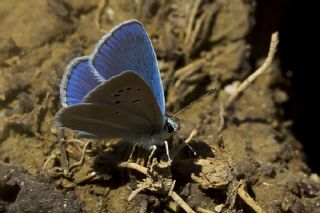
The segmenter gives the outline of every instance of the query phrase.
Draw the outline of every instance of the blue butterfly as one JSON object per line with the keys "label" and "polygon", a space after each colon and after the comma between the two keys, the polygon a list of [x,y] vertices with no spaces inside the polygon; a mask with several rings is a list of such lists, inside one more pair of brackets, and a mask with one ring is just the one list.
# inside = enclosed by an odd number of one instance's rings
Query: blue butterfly
{"label": "blue butterfly", "polygon": [[131,20],[122,23],[114,28],[99,41],[91,55],[73,59],[66,68],[60,87],[61,102],[63,107],[56,115],[56,123],[58,127],[66,127],[77,131],[83,136],[90,136],[106,138],[119,138],[124,139],[147,149],[153,148],[157,145],[166,145],[166,139],[178,128],[178,124],[171,119],[166,117],[164,93],[156,57],[151,41],[141,23],[135,20]]}

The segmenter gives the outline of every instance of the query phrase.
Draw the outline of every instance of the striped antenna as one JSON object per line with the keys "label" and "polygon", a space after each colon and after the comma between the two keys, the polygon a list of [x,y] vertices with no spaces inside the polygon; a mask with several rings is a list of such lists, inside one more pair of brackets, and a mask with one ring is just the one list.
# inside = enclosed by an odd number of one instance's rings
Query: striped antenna
{"label": "striped antenna", "polygon": [[208,91],[208,92],[197,99],[193,101],[185,107],[176,113],[170,118],[173,118],[177,116],[177,115],[185,111],[190,108],[190,107],[196,103],[197,103],[201,101],[206,97],[214,93],[215,93],[216,89],[214,88]]}

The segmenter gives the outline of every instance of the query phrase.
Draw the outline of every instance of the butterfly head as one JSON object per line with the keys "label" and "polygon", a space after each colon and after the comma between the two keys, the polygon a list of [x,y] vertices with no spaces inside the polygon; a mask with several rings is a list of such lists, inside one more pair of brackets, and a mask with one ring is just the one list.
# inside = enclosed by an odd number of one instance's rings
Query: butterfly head
{"label": "butterfly head", "polygon": [[167,118],[165,124],[165,128],[166,132],[170,134],[174,132],[178,132],[179,130],[179,125],[180,127],[179,123],[170,118]]}

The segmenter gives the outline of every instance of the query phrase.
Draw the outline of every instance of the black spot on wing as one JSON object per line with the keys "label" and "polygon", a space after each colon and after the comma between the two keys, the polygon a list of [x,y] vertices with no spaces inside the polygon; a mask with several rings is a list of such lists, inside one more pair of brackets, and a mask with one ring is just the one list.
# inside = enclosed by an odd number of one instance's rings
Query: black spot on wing
{"label": "black spot on wing", "polygon": [[135,99],[130,102],[134,103],[141,102],[143,100],[141,99]]}

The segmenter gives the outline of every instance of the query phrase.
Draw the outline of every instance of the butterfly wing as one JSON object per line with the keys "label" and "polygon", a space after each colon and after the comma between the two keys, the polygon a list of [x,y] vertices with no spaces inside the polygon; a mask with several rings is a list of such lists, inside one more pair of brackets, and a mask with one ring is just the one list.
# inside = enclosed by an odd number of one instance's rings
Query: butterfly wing
{"label": "butterfly wing", "polygon": [[106,137],[136,138],[140,135],[158,133],[163,127],[162,113],[150,88],[140,76],[133,72],[129,71],[125,71],[119,75],[111,78],[88,93],[84,99],[84,103],[71,106],[63,109],[59,111],[56,117],[57,125],[61,127],[67,127],[75,130],[82,131],[101,137]]}
{"label": "butterfly wing", "polygon": [[113,77],[109,80],[97,87],[87,95],[84,99],[85,103],[110,104],[116,106],[121,109],[147,120],[151,129],[155,132],[159,132],[163,127],[163,123],[164,123],[162,114],[158,104],[150,88],[141,77],[134,72],[130,71],[124,71],[119,75]]}
{"label": "butterfly wing", "polygon": [[[140,23],[134,20],[123,23],[116,27],[99,41],[93,53],[88,57],[77,58],[68,65],[61,83],[61,101],[64,108],[57,113],[56,120],[58,126],[71,128],[85,134],[106,137],[135,137],[143,132],[149,134],[160,131],[164,126],[165,104],[163,90],[155,54],[150,40],[144,29]],[[139,90],[132,90],[127,88],[138,88]],[[125,93],[120,91],[125,89]]]}
{"label": "butterfly wing", "polygon": [[163,116],[165,115],[165,105],[163,89],[160,77],[156,56],[150,39],[141,24],[138,21],[132,20],[121,24],[112,29],[110,33],[103,37],[98,43],[91,57],[91,62],[99,74],[106,80],[118,75],[122,72],[127,70],[131,70],[140,76],[148,85],[153,93],[161,111]]}
{"label": "butterfly wing", "polygon": [[65,71],[60,85],[60,99],[63,106],[70,106],[76,104],[81,103],[84,97],[97,86],[102,83],[101,76],[100,79],[97,72],[89,62],[89,57],[80,57],[76,58],[70,62]]}
{"label": "butterfly wing", "polygon": [[119,108],[110,104],[103,104],[82,103],[65,108],[61,109],[56,116],[56,122],[58,127],[67,127],[78,131],[85,132],[85,135],[89,134],[94,135],[98,137],[117,138],[123,138],[130,139],[135,138],[141,133],[148,130],[149,125],[148,121],[140,117]]}

